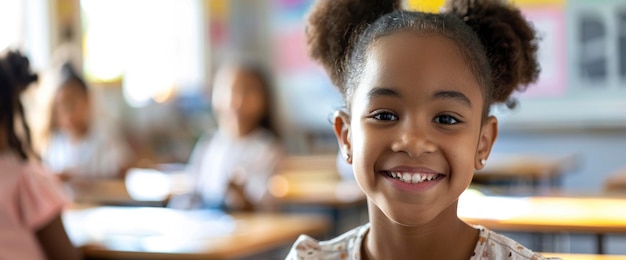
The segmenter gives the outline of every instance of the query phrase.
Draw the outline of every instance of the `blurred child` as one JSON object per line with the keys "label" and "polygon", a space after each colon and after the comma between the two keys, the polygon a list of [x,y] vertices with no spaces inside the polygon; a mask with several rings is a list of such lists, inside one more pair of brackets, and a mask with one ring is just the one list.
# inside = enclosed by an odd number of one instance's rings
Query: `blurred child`
{"label": "blurred child", "polygon": [[87,85],[83,79],[78,75],[70,64],[65,63],[62,70],[62,81],[54,96],[52,107],[48,142],[43,154],[44,163],[63,180],[75,179],[93,179],[122,178],[130,163],[130,155],[128,147],[112,133],[103,129],[104,125],[98,125],[94,117],[94,104]]}
{"label": "blurred child", "polygon": [[217,72],[212,95],[212,105],[218,126],[217,131],[201,138],[196,145],[188,166],[188,172],[194,176],[197,191],[205,207],[215,207],[231,210],[251,210],[268,209],[272,207],[272,199],[267,190],[267,182],[282,156],[282,151],[272,119],[272,95],[269,82],[264,73],[259,69],[246,64],[231,64],[224,66]]}
{"label": "blurred child", "polygon": [[489,114],[490,104],[509,101],[511,93],[536,80],[539,72],[536,56],[537,42],[534,31],[518,10],[503,0],[448,0],[442,14],[404,11],[399,0],[366,1],[362,0],[319,0],[308,19],[307,36],[311,55],[325,67],[334,85],[343,93],[346,109],[335,114],[334,128],[344,160],[352,165],[356,181],[367,196],[370,223],[356,228],[332,240],[321,242],[306,236],[300,236],[286,259],[544,259],[539,255],[506,237],[479,226],[472,226],[460,220],[457,214],[458,198],[471,182],[474,171],[484,167],[498,133],[497,119]]}
{"label": "blurred child", "polygon": [[37,78],[30,70],[28,59],[17,52],[8,52],[0,56],[0,174],[2,179],[0,183],[0,259],[79,259],[79,253],[72,245],[65,231],[61,218],[61,212],[64,200],[43,167],[35,160],[31,145],[29,128],[25,118],[20,96]]}

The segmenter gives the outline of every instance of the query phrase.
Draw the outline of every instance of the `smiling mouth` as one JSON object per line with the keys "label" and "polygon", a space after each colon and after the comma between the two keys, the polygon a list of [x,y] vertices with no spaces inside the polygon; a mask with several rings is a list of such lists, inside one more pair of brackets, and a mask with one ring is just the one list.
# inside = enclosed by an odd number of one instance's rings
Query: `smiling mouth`
{"label": "smiling mouth", "polygon": [[414,184],[432,181],[440,178],[444,176],[441,174],[435,174],[417,173],[401,172],[397,172],[385,171],[384,174],[391,178],[398,180],[405,183]]}

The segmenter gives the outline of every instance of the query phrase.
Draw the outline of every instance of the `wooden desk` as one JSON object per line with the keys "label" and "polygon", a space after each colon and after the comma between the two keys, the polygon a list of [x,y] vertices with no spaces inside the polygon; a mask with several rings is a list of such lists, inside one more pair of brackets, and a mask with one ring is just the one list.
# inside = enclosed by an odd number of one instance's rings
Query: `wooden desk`
{"label": "wooden desk", "polygon": [[458,216],[469,223],[482,225],[491,229],[513,231],[549,233],[567,232],[596,234],[598,241],[598,253],[604,253],[603,242],[604,234],[613,233],[626,233],[626,198],[576,197],[531,197],[521,198],[480,196],[469,193],[464,193],[459,200]]}
{"label": "wooden desk", "polygon": [[542,253],[543,256],[548,257],[558,257],[564,260],[626,260],[626,255],[606,255],[584,254],[571,254],[551,253]]}
{"label": "wooden desk", "polygon": [[555,187],[559,185],[561,175],[566,171],[575,167],[575,156],[563,156],[559,157],[551,156],[545,156],[526,154],[493,154],[490,158],[485,167],[481,170],[475,172],[473,179],[474,182],[487,183],[494,181],[530,181],[534,188],[539,185],[542,180],[548,182],[549,186]]}
{"label": "wooden desk", "polygon": [[282,160],[277,170],[281,173],[289,171],[328,171],[337,175],[337,153],[332,153],[328,154],[302,155],[294,155],[288,156]]}
{"label": "wooden desk", "polygon": [[269,187],[270,192],[280,203],[306,205],[317,205],[335,207],[347,207],[365,203],[366,197],[355,181],[349,180],[344,181],[327,175],[327,172],[300,172],[298,173],[276,175],[271,179]]}
{"label": "wooden desk", "polygon": [[340,207],[351,206],[364,203],[366,198],[364,193],[360,189],[354,180],[342,180],[337,170],[337,153],[330,154],[289,156],[281,162],[277,174],[270,180],[269,189],[270,193],[280,202],[284,204],[317,205],[335,207]]}
{"label": "wooden desk", "polygon": [[362,221],[362,213],[366,211],[366,197],[356,182],[352,180],[343,180],[339,179],[336,173],[325,171],[310,171],[306,172],[293,172],[276,175],[270,180],[269,190],[284,210],[306,207],[305,209],[317,208],[321,207],[328,212],[333,223],[331,236],[336,236],[343,232],[341,222],[348,217],[358,217],[358,223],[351,221],[350,226],[355,226]]}
{"label": "wooden desk", "polygon": [[141,206],[164,206],[171,195],[185,193],[191,190],[189,181],[184,172],[172,173],[167,173],[152,169],[142,169],[134,168],[129,170],[124,180],[120,179],[76,179],[63,184],[65,190],[75,203],[85,204],[106,205]]}
{"label": "wooden desk", "polygon": [[127,189],[126,183],[122,180],[83,180],[81,181],[74,181],[64,184],[64,189],[69,195],[73,202],[81,204],[108,205],[131,206],[164,206],[167,199],[167,197],[135,198],[130,195]]}
{"label": "wooden desk", "polygon": [[493,229],[517,231],[563,232],[606,233],[626,233],[626,198],[595,198],[573,197],[539,197],[517,198],[495,197],[478,197],[476,198],[461,198],[459,202],[459,216],[468,222],[483,225]]}
{"label": "wooden desk", "polygon": [[162,208],[100,207],[84,209],[71,209],[64,212],[64,223],[73,242],[81,247],[85,256],[89,258],[106,259],[228,259],[249,256],[280,246],[292,244],[300,234],[319,235],[327,229],[328,223],[324,218],[300,215],[270,214],[240,214],[228,215],[213,211],[184,211]]}

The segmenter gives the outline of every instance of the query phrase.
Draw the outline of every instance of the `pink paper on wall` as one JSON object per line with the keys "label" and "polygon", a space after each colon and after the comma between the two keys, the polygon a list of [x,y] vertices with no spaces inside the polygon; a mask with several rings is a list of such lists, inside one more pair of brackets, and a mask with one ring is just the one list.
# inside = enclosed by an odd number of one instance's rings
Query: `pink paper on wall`
{"label": "pink paper on wall", "polygon": [[305,38],[304,29],[300,28],[295,28],[292,30],[284,30],[278,35],[274,44],[277,46],[278,52],[278,66],[280,70],[285,72],[304,71],[310,70],[315,67],[315,63],[308,57],[307,47]]}
{"label": "pink paper on wall", "polygon": [[535,84],[530,85],[526,91],[520,95],[523,98],[550,98],[561,97],[565,95],[567,91],[566,72],[566,50],[567,52],[565,20],[563,7],[559,6],[550,5],[541,7],[537,6],[530,8],[522,8],[522,12],[527,19],[531,21],[537,32],[540,39],[538,57],[541,68],[541,73],[538,80]]}

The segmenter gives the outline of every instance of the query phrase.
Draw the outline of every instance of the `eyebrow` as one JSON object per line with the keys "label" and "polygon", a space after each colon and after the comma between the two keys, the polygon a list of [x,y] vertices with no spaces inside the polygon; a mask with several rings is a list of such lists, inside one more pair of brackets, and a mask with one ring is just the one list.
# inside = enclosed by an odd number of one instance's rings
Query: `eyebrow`
{"label": "eyebrow", "polygon": [[370,99],[374,99],[375,98],[384,96],[391,97],[401,98],[402,96],[400,93],[393,89],[382,87],[377,87],[372,89],[367,93],[367,97]]}
{"label": "eyebrow", "polygon": [[438,91],[440,92],[436,92],[433,96],[434,99],[452,99],[457,101],[470,108],[472,107],[472,104],[470,100],[467,96],[460,92],[456,91]]}
{"label": "eyebrow", "polygon": [[[433,95],[433,99],[450,99],[455,100],[460,103],[470,108],[473,106],[469,98],[461,92],[449,90],[445,91],[438,91]],[[367,94],[368,99],[373,99],[379,97],[383,97],[383,96],[400,98],[402,97],[401,93],[395,90],[390,88],[381,87],[377,87],[370,90]]]}

